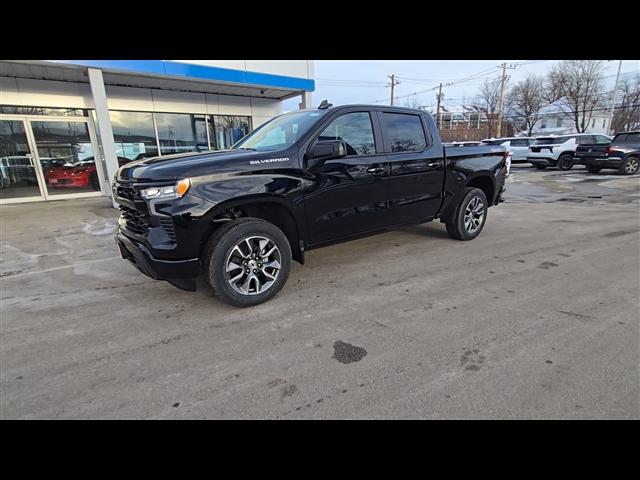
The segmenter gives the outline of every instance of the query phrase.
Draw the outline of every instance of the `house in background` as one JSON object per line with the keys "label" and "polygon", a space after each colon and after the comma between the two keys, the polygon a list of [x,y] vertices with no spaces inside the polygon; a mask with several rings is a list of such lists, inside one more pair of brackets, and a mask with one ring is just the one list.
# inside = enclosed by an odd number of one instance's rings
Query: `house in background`
{"label": "house in background", "polygon": [[[557,104],[551,104],[546,106],[541,110],[539,119],[536,123],[532,132],[532,136],[560,135],[565,134],[577,133],[573,119],[563,112]],[[609,130],[609,111],[600,110],[592,112],[591,117],[584,133],[601,134],[607,134]],[[528,132],[519,132],[519,134],[525,134]]]}
{"label": "house in background", "polygon": [[[481,140],[489,137],[489,120],[486,114],[480,111],[474,106],[441,106],[439,116],[440,135],[443,142]],[[436,121],[437,112],[436,106],[422,107],[431,113]]]}

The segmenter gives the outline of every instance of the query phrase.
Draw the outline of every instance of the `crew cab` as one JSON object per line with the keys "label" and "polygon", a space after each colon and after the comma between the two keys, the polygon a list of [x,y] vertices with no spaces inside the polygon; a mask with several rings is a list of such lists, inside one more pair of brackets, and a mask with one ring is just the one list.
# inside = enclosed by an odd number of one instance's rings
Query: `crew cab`
{"label": "crew cab", "polygon": [[580,145],[577,149],[575,154],[575,158],[584,164],[590,173],[597,173],[603,169],[615,169],[626,175],[634,175],[638,170],[640,162],[640,131],[631,131],[616,134],[612,141],[607,144],[600,143]]}
{"label": "crew cab", "polygon": [[577,146],[584,143],[586,144],[601,143],[607,144],[612,140],[608,137],[603,135],[581,134],[570,134],[566,135],[543,137],[537,137],[535,143],[529,147],[530,151],[527,156],[527,161],[534,165],[538,169],[544,169],[550,166],[557,167],[561,170],[571,170],[576,163],[574,156]]}
{"label": "crew cab", "polygon": [[251,306],[272,298],[286,283],[293,259],[302,264],[308,250],[408,225],[440,219],[453,239],[470,240],[478,236],[485,225],[488,208],[499,203],[504,189],[508,151],[502,147],[443,147],[433,119],[427,112],[408,108],[358,105],[332,107],[324,101],[319,108],[286,113],[260,126],[228,150],[179,154],[139,160],[120,167],[113,185],[113,193],[121,212],[116,240],[123,258],[128,259],[144,274],[188,290],[196,290],[198,276],[204,280],[204,287],[234,306]]}

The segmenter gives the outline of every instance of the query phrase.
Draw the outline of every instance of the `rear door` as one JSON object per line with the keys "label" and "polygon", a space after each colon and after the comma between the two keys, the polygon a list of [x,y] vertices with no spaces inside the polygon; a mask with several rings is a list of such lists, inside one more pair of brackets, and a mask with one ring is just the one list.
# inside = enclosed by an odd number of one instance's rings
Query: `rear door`
{"label": "rear door", "polygon": [[375,113],[368,108],[357,108],[341,112],[339,116],[334,118],[312,139],[311,144],[325,140],[343,140],[347,147],[347,157],[327,161],[321,166],[307,172],[313,177],[304,199],[310,239],[311,244],[321,243],[380,229],[389,223],[388,212],[388,188],[389,166],[383,150],[379,127]]}
{"label": "rear door", "polygon": [[382,108],[378,111],[384,144],[390,168],[389,195],[389,214],[394,224],[399,224],[419,222],[435,216],[441,206],[445,168],[442,149],[431,137],[423,115],[390,110],[386,111]]}

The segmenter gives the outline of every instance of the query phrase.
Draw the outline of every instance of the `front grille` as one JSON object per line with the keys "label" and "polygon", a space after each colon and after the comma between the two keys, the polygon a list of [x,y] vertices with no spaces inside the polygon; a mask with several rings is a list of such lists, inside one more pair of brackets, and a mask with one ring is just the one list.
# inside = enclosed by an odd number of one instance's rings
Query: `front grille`
{"label": "front grille", "polygon": [[120,206],[121,217],[125,220],[127,229],[139,235],[147,235],[150,225],[148,215],[144,214],[136,209],[123,206]]}
{"label": "front grille", "polygon": [[139,199],[140,199],[139,190],[134,187],[122,184],[117,184],[117,196],[123,198],[133,201]]}

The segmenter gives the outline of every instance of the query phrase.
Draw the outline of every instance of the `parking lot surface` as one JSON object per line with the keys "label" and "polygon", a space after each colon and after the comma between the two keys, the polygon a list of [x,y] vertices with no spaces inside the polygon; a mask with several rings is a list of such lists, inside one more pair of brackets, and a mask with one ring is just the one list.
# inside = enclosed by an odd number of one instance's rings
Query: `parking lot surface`
{"label": "parking lot surface", "polygon": [[309,252],[305,267],[295,263],[287,285],[273,301],[248,309],[232,308],[201,292],[191,293],[145,277],[119,257],[113,238],[118,214],[104,198],[2,206],[0,417],[4,419],[119,418],[261,419],[464,418],[530,419],[547,418],[640,418],[639,353],[640,175],[588,174],[580,167],[567,172],[533,170],[527,166],[513,166],[505,203],[490,210],[484,232],[470,243],[448,239],[443,225],[437,221]]}

